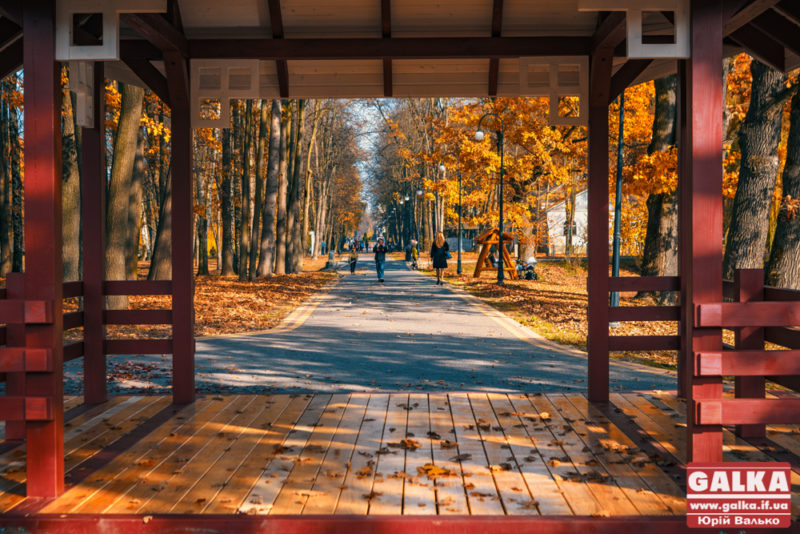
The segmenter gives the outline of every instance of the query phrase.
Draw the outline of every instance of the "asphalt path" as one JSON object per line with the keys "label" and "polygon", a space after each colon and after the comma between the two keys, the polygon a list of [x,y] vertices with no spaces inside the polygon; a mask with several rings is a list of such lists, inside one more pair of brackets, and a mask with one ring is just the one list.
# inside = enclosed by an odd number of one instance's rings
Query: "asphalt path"
{"label": "asphalt path", "polygon": [[[431,277],[408,269],[404,262],[387,260],[384,284],[378,283],[371,255],[361,255],[356,275],[343,268],[341,279],[329,293],[311,303],[296,324],[264,333],[197,339],[196,376],[198,391],[224,393],[406,391],[480,391],[523,392],[586,391],[587,382],[587,361],[585,353],[544,340],[527,329],[460,290],[448,285],[437,286]],[[123,376],[111,385],[113,392],[164,393],[169,390],[170,356],[109,357],[109,364]],[[652,389],[675,390],[675,378],[673,373],[625,362],[611,362],[611,390],[628,391]],[[68,370],[67,393],[77,393],[80,383],[79,369]]]}

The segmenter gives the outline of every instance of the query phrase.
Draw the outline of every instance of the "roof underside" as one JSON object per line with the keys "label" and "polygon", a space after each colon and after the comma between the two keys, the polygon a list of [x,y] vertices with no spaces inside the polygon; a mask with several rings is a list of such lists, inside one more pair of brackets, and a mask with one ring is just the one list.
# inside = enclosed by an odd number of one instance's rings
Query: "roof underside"
{"label": "roof underside", "polygon": [[[232,58],[260,59],[260,97],[437,97],[520,96],[519,56],[589,54],[605,24],[614,17],[608,12],[579,12],[577,0],[168,0],[170,16],[188,41],[188,53],[191,58],[227,59]],[[800,65],[800,3],[796,0],[726,0],[726,54],[745,50],[783,71]],[[625,57],[624,18],[618,15],[615,67],[618,87],[651,79],[675,72],[675,60],[629,60]],[[156,42],[147,43],[141,33],[124,15],[120,32],[125,46],[146,57],[163,73]],[[654,41],[674,30],[669,12],[645,12],[643,34]],[[107,76],[140,83],[145,77],[128,62],[108,62]]]}

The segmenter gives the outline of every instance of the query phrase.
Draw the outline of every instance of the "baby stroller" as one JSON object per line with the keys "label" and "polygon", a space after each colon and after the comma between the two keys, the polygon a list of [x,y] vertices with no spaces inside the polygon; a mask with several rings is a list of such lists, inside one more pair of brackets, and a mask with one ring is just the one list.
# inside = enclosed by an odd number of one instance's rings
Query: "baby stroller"
{"label": "baby stroller", "polygon": [[519,279],[532,280],[538,280],[538,275],[535,270],[536,265],[537,261],[535,257],[531,256],[525,261],[518,260],[516,268],[518,273]]}

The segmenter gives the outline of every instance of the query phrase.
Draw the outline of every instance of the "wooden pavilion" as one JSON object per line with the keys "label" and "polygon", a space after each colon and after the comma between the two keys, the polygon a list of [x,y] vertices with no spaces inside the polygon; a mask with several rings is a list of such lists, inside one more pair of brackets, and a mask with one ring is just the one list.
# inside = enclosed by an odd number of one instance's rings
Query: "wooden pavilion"
{"label": "wooden pavilion", "polygon": [[[723,460],[723,446],[745,448],[749,458],[788,458],[799,477],[797,438],[779,424],[800,423],[800,399],[786,395],[765,399],[765,378],[800,390],[800,352],[764,352],[764,341],[799,349],[800,293],[762,286],[760,272],[741,272],[734,283],[722,279],[722,57],[742,50],[783,71],[799,64],[800,5],[793,0],[341,0],[0,0],[0,75],[25,68],[25,205],[26,273],[9,277],[0,311],[4,328],[0,362],[7,392],[0,400],[0,416],[7,421],[0,486],[1,526],[66,532],[105,531],[148,532],[194,527],[236,532],[502,532],[615,532],[647,527],[652,534],[684,531],[669,461],[630,472],[611,461],[602,481],[593,480],[580,447],[572,451],[578,475],[573,488],[570,472],[550,472],[550,483],[535,487],[522,464],[506,478],[485,468],[512,451],[519,461],[520,442],[479,423],[460,442],[478,447],[455,458],[488,456],[477,478],[501,493],[525,483],[538,504],[518,507],[539,517],[491,516],[499,510],[484,504],[500,500],[499,513],[514,513],[511,498],[463,492],[469,501],[455,517],[397,517],[418,507],[386,508],[387,516],[360,517],[362,506],[344,515],[299,516],[295,506],[276,508],[286,516],[230,515],[245,508],[206,507],[206,497],[190,491],[199,486],[231,489],[235,482],[269,485],[270,469],[294,474],[284,479],[287,502],[320,502],[311,481],[328,459],[324,447],[304,448],[298,463],[221,465],[151,472],[161,477],[183,477],[177,486],[196,507],[179,506],[178,493],[163,495],[162,506],[123,507],[83,513],[80,505],[59,507],[60,499],[106,499],[143,480],[127,468],[145,469],[149,458],[136,447],[160,445],[168,455],[185,423],[217,432],[192,434],[201,444],[186,443],[181,453],[197,455],[208,442],[227,463],[235,454],[214,437],[274,423],[318,438],[344,404],[379,410],[384,399],[320,396],[308,399],[270,398],[257,410],[240,399],[195,399],[192,261],[192,128],[227,126],[230,98],[489,96],[537,95],[550,97],[552,123],[587,125],[589,142],[589,319],[588,398],[428,397],[429,418],[404,424],[461,431],[469,417],[522,417],[515,427],[528,441],[545,428],[557,444],[568,430],[590,451],[609,435],[644,453],[672,456],[672,463]],[[628,85],[672,72],[679,73],[680,161],[680,276],[612,279],[608,272],[608,105]],[[103,87],[106,77],[147,85],[172,109],[172,281],[103,281],[104,176]],[[60,254],[61,229],[60,62],[70,62],[82,136],[83,281],[63,284]],[[609,351],[679,350],[677,398],[609,396]],[[171,353],[173,399],[107,398],[106,355]],[[609,308],[610,291],[679,291],[681,306]],[[103,324],[171,324],[172,340],[105,340]],[[171,310],[104,311],[104,295],[171,294]],[[679,327],[677,336],[609,336],[609,321],[673,320]],[[63,362],[83,357],[86,387],[83,399],[63,398]],[[414,497],[401,477],[381,491],[365,490],[369,502],[378,493]],[[559,117],[557,101],[564,97],[579,97],[580,117]],[[644,495],[657,494],[664,516],[635,500],[641,483]],[[559,495],[569,496],[566,520],[546,504]],[[83,296],[83,311],[63,313],[63,298]],[[83,326],[83,341],[64,345],[63,331]],[[723,376],[736,376],[736,398],[723,397]],[[435,483],[438,514],[447,512],[445,485]],[[722,329],[737,331],[736,348],[723,348]],[[252,450],[262,450],[276,436],[262,435]],[[219,105],[219,115],[205,116],[208,102]],[[536,417],[557,426],[525,426]],[[449,423],[438,420],[439,408],[450,413]],[[600,508],[580,506],[581,495]],[[387,408],[384,418],[405,416]],[[25,455],[24,469],[10,467]],[[789,437],[778,446],[774,433]]]}

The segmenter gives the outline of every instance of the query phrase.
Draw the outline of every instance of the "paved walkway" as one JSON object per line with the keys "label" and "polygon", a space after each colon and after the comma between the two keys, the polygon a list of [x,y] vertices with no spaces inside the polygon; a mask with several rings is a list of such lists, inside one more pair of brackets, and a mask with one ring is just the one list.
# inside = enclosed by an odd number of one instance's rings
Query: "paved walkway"
{"label": "paved walkway", "polygon": [[[356,275],[345,274],[329,294],[313,302],[304,322],[296,328],[251,335],[198,339],[197,344],[197,387],[202,391],[262,393],[272,391],[321,391],[332,392],[422,390],[529,392],[586,391],[586,354],[541,339],[527,329],[458,289],[436,285],[431,277],[407,269],[403,262],[388,261],[385,284],[378,284],[371,256],[362,255]],[[168,387],[170,357],[112,357],[109,364],[128,376],[113,386],[115,391],[164,393]],[[650,389],[675,390],[675,375],[635,364],[612,362],[611,389],[621,391]],[[73,368],[66,392],[74,392],[80,381]]]}

